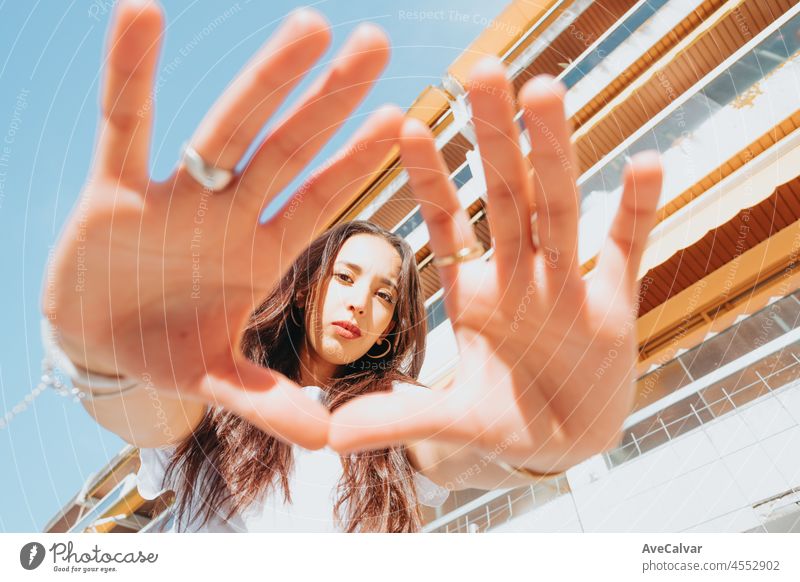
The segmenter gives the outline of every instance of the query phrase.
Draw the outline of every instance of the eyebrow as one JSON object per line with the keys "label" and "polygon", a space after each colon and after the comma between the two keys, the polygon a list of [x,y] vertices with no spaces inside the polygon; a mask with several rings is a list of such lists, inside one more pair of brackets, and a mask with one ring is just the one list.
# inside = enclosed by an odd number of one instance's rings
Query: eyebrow
{"label": "eyebrow", "polygon": [[[350,268],[356,272],[360,274],[362,272],[362,268],[358,265],[350,262],[342,261],[337,262]],[[380,281],[390,286],[397,292],[399,292],[397,285],[394,281],[384,277],[380,277]]]}

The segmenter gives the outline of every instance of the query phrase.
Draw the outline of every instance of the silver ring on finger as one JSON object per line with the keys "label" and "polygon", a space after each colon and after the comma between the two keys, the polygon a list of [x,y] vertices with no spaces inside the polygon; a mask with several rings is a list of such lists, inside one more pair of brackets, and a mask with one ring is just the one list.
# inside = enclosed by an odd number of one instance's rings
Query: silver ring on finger
{"label": "silver ring on finger", "polygon": [[181,152],[181,159],[189,175],[205,188],[215,192],[223,190],[229,185],[235,175],[233,171],[213,166],[207,163],[194,148],[191,147],[188,142],[183,145]]}

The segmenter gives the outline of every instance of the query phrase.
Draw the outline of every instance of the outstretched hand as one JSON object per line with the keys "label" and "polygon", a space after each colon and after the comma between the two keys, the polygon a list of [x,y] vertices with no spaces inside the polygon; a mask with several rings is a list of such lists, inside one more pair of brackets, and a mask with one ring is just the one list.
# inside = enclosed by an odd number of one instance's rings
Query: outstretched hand
{"label": "outstretched hand", "polygon": [[[158,55],[164,32],[162,11],[155,2],[120,0],[111,25],[101,98],[102,113],[93,165],[87,183],[58,243],[43,296],[43,309],[59,331],[65,352],[77,363],[96,372],[132,376],[171,396],[224,406],[269,433],[313,449],[326,445],[329,412],[284,376],[248,361],[239,348],[247,319],[299,254],[326,226],[320,217],[334,215],[348,204],[358,187],[396,144],[403,113],[390,106],[376,111],[343,151],[299,189],[283,212],[262,225],[259,219],[263,210],[305,167],[363,99],[389,60],[388,38],[375,25],[360,25],[321,75],[273,127],[244,168],[223,192],[210,192],[191,177],[181,163],[163,183],[150,179],[148,164],[154,114],[153,97]],[[217,100],[188,143],[211,165],[230,170],[238,165],[264,125],[324,53],[330,42],[330,28],[319,13],[305,8],[290,15]]]}
{"label": "outstretched hand", "polygon": [[[579,201],[574,162],[563,106],[564,87],[540,77],[527,83],[518,96],[533,143],[528,161],[521,153],[512,92],[501,65],[487,61],[473,73],[470,96],[488,190],[488,211],[494,246],[492,258],[440,267],[445,303],[462,358],[454,379],[443,390],[364,395],[340,407],[333,415],[284,376],[250,362],[238,349],[247,319],[302,250],[325,226],[319,217],[336,213],[349,202],[359,184],[385,157],[401,132],[402,156],[428,225],[433,253],[441,258],[476,242],[428,128],[389,106],[376,112],[337,157],[299,189],[286,211],[261,225],[261,210],[301,172],[367,93],[388,60],[388,41],[378,28],[365,24],[356,30],[329,67],[274,126],[227,189],[213,193],[201,187],[181,165],[162,183],[149,178],[148,163],[153,117],[153,85],[164,20],[157,4],[120,0],[112,25],[102,95],[102,116],[91,175],[64,230],[50,266],[43,309],[59,330],[65,352],[87,369],[142,378],[166,394],[224,406],[268,433],[312,449],[329,444],[341,453],[430,439],[501,452],[502,459],[542,472],[561,470],[615,443],[633,401],[634,331],[638,268],[660,194],[661,170],[656,155],[637,155],[626,170],[622,202],[591,280],[581,279],[577,257]],[[306,9],[292,14],[217,100],[188,143],[211,165],[234,170],[264,125],[323,54],[331,38],[328,26],[317,12]],[[537,232],[533,243],[530,218],[535,212]],[[617,354],[612,366],[604,364],[612,350]]]}
{"label": "outstretched hand", "polygon": [[[331,419],[330,446],[342,453],[428,439],[498,452],[501,459],[542,473],[561,471],[615,444],[634,399],[635,327],[638,270],[659,199],[662,177],[658,155],[649,152],[636,155],[625,170],[622,201],[590,281],[581,277],[578,260],[579,194],[575,164],[563,105],[565,88],[551,78],[539,77],[527,82],[517,97],[533,145],[528,160],[521,152],[512,91],[500,62],[484,61],[472,73],[469,95],[488,191],[488,217],[494,245],[492,258],[439,267],[446,309],[457,341],[460,360],[453,380],[441,390],[372,394],[357,398],[336,410]],[[447,256],[477,240],[427,126],[409,119],[401,132],[402,157],[430,235],[434,255]],[[531,217],[535,211],[537,238],[532,237]]]}

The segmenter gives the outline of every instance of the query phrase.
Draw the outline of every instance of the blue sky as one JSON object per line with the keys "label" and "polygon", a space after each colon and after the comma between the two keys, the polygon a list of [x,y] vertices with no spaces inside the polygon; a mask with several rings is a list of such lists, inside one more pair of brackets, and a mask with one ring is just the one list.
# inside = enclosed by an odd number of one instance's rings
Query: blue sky
{"label": "blue sky", "polygon": [[[86,177],[92,153],[97,120],[99,71],[112,0],[30,2],[0,1],[0,140],[4,140],[0,170],[0,257],[2,333],[0,337],[0,417],[22,401],[39,380],[42,351],[39,335],[39,297],[45,261]],[[160,63],[156,120],[151,166],[155,178],[165,178],[175,165],[177,153],[221,90],[276,27],[282,16],[300,3],[272,1],[163,1],[168,30]],[[125,445],[121,439],[97,425],[80,405],[47,390],[0,431],[0,532],[40,531],[59,508],[69,501],[85,481]],[[321,155],[326,156],[352,132],[364,115],[382,103],[392,102],[406,108],[426,85],[437,84],[446,68],[502,8],[505,3],[470,0],[332,1],[313,4],[327,16],[334,30],[334,42],[327,59],[359,21],[372,20],[387,29],[394,47],[390,65],[374,91]],[[203,28],[223,15],[212,34],[203,34]],[[169,66],[183,50],[179,66]]]}

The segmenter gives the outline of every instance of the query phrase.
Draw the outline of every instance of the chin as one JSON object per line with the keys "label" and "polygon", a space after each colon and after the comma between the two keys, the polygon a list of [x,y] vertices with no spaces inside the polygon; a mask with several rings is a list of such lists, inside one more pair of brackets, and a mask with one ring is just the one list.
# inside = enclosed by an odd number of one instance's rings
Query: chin
{"label": "chin", "polygon": [[323,359],[329,363],[339,365],[345,364],[351,361],[345,353],[341,344],[333,338],[332,340],[325,341],[323,345],[324,347],[323,354],[320,354]]}

